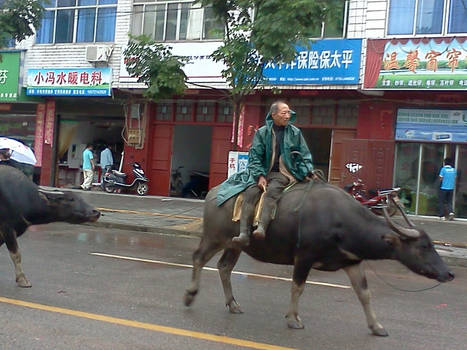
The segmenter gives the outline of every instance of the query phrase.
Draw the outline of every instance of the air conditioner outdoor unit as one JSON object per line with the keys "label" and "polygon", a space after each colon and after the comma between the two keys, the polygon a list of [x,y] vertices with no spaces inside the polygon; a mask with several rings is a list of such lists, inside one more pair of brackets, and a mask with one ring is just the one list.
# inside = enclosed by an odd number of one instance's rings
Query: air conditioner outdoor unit
{"label": "air conditioner outdoor unit", "polygon": [[86,60],[90,62],[108,62],[109,59],[113,50],[113,47],[109,46],[87,46],[86,49]]}

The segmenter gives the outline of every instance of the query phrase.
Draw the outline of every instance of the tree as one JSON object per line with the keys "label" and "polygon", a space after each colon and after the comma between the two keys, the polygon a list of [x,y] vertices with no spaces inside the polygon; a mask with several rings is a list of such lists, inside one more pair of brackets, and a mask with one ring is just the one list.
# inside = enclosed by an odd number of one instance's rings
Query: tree
{"label": "tree", "polygon": [[245,97],[264,83],[263,70],[264,64],[270,61],[281,63],[289,62],[295,58],[296,52],[296,45],[308,46],[311,33],[316,29],[320,27],[328,12],[334,5],[341,4],[343,0],[230,0],[226,1],[206,0],[199,0],[203,6],[212,7],[214,12],[223,23],[225,28],[225,37],[223,43],[212,55],[214,61],[223,62],[226,67],[221,73],[230,86],[230,96],[233,106],[233,127],[234,137],[233,150],[237,147],[238,130],[237,126],[239,117]]}
{"label": "tree", "polygon": [[0,47],[6,46],[9,40],[14,39],[18,41],[21,41],[34,34],[34,29],[39,27],[42,16],[44,10],[39,0],[0,0]]}
{"label": "tree", "polygon": [[172,55],[171,48],[165,45],[159,44],[155,42],[147,36],[142,35],[137,37],[131,37],[128,45],[123,53],[126,63],[126,68],[130,75],[138,78],[137,82],[145,83],[148,87],[142,95],[156,102],[161,99],[183,94],[186,87],[186,76],[182,68],[185,64],[186,58]]}

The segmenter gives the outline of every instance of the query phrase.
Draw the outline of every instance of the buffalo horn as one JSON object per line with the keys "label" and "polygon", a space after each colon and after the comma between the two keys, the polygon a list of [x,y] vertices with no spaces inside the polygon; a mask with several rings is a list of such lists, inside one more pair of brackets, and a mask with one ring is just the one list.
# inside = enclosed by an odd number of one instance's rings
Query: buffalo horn
{"label": "buffalo horn", "polygon": [[401,213],[401,214],[406,222],[411,228],[415,228],[415,226],[409,219],[406,214],[402,209],[400,205],[397,203],[393,197],[394,196],[389,196],[390,199],[397,208]]}
{"label": "buffalo horn", "polygon": [[47,190],[40,188],[37,190],[45,195],[49,194],[50,195],[63,195],[64,193],[65,192],[57,191],[53,191]]}
{"label": "buffalo horn", "polygon": [[397,224],[391,220],[387,212],[386,208],[382,208],[383,212],[386,221],[392,230],[393,230],[398,234],[407,238],[417,238],[420,236],[420,232],[414,228],[406,228]]}

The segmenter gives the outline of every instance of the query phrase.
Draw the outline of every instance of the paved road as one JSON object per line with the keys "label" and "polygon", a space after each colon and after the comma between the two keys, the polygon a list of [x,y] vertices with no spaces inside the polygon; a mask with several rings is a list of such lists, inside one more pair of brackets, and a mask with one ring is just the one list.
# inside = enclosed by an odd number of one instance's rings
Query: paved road
{"label": "paved road", "polygon": [[[23,268],[34,286],[30,289],[21,289],[15,286],[12,264],[4,247],[0,255],[0,306],[3,314],[0,323],[1,349],[161,349],[165,350],[255,349],[384,349],[465,349],[467,316],[467,268],[454,268],[457,277],[454,281],[421,293],[406,293],[389,288],[380,278],[405,289],[418,289],[432,286],[435,282],[412,274],[398,264],[386,262],[373,262],[367,265],[369,281],[376,313],[390,335],[387,339],[370,335],[360,306],[343,273],[311,273],[310,278],[314,281],[333,283],[335,287],[309,285],[301,299],[300,310],[306,329],[297,331],[287,329],[284,318],[289,299],[290,283],[275,279],[237,274],[232,277],[235,295],[245,311],[244,315],[231,315],[225,310],[221,285],[216,272],[203,271],[201,291],[193,306],[187,309],[182,305],[182,296],[190,278],[191,270],[179,264],[191,264],[191,255],[198,243],[197,237],[161,235],[80,225],[53,224],[33,228],[19,239],[23,254]],[[291,268],[259,263],[243,255],[235,269],[269,276],[290,277]],[[128,260],[120,257],[131,257],[148,261]],[[213,259],[208,266],[215,267],[217,259]],[[111,258],[96,253],[117,256]]]}

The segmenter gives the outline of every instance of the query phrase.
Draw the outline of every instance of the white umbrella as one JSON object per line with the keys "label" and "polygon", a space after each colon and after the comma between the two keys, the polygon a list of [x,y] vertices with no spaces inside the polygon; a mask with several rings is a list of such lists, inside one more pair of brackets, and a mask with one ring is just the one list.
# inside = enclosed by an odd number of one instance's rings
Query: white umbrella
{"label": "white umbrella", "polygon": [[36,158],[31,148],[16,140],[4,137],[0,137],[0,149],[9,149],[11,154],[10,158],[18,162],[33,165],[37,162]]}

